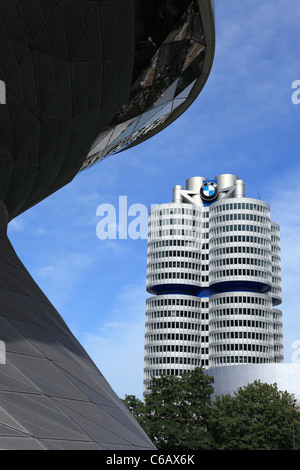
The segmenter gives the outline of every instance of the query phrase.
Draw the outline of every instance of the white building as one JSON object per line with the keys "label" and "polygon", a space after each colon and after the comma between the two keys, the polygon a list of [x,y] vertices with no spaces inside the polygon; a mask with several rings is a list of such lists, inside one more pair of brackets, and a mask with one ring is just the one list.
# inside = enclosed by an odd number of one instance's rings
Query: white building
{"label": "white building", "polygon": [[[283,363],[282,312],[277,308],[281,301],[280,228],[271,218],[269,205],[261,200],[245,197],[245,183],[235,175],[223,174],[210,181],[202,177],[191,177],[186,182],[186,190],[181,186],[173,187],[173,202],[155,206],[149,211],[147,267],[147,291],[153,295],[146,300],[144,372],[144,394],[151,382],[151,378],[163,375],[180,375],[199,366],[213,372],[215,377],[222,377],[218,369],[229,365],[232,378],[232,366],[247,365],[247,370],[255,365],[272,364]],[[217,383],[218,394],[222,393],[222,387]],[[243,384],[234,379],[235,386]]]}

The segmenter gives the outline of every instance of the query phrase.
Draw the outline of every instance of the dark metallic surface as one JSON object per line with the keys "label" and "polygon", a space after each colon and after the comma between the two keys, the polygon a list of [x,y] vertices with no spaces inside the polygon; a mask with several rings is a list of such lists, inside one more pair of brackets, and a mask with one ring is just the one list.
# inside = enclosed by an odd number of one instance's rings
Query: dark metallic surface
{"label": "dark metallic surface", "polygon": [[[113,0],[109,1],[59,0],[1,0],[0,5],[0,79],[6,84],[6,104],[0,105],[0,199],[6,203],[10,220],[51,194],[72,180],[78,171],[119,150],[142,141],[158,132],[180,115],[201,90],[210,70],[213,54],[213,18],[210,0]],[[204,20],[199,12],[198,3],[203,11]],[[207,35],[209,39],[209,55],[207,52]]]}
{"label": "dark metallic surface", "polygon": [[[202,16],[208,3],[188,0],[180,1],[138,1],[139,6],[137,17],[141,32],[138,35],[135,46],[135,58],[132,83],[129,98],[105,130],[96,140],[83,165],[83,169],[95,163],[108,155],[121,151],[146,139],[160,130],[167,121],[171,122],[176,116],[176,111],[181,113],[184,105],[190,104],[192,91],[204,70],[204,63],[212,53],[210,48],[213,41],[213,29],[205,34]],[[207,40],[210,46],[207,53]]]}

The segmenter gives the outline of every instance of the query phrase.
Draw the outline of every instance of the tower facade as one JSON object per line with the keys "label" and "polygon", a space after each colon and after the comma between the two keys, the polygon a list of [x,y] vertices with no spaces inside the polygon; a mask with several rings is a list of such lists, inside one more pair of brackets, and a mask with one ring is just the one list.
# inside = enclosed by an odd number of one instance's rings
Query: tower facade
{"label": "tower facade", "polygon": [[154,206],[149,212],[147,262],[147,291],[153,295],[146,300],[144,372],[144,394],[153,377],[163,375],[181,375],[198,367],[211,368],[236,364],[281,363],[283,359],[282,313],[277,307],[281,302],[280,227],[270,219],[270,206],[261,200],[245,197],[245,183],[235,175],[223,174],[211,180],[201,177],[191,177],[186,182],[186,189],[179,185],[173,187],[173,202]]}

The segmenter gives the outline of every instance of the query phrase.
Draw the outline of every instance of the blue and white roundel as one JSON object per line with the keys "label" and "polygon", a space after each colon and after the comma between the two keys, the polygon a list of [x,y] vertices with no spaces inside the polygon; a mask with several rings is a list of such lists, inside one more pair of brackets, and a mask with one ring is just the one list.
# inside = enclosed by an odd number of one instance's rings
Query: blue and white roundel
{"label": "blue and white roundel", "polygon": [[203,194],[207,197],[209,197],[213,196],[215,192],[215,188],[210,184],[207,184],[203,190]]}
{"label": "blue and white roundel", "polygon": [[208,202],[212,202],[218,195],[218,187],[216,183],[212,182],[205,182],[202,186],[200,190],[200,195],[203,200]]}

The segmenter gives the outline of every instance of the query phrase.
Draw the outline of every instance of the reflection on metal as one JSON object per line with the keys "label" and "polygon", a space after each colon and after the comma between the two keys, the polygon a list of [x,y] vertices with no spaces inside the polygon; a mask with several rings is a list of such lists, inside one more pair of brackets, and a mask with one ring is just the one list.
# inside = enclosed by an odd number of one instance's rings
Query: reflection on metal
{"label": "reflection on metal", "polygon": [[[174,111],[185,104],[202,72],[206,53],[206,39],[199,5],[203,5],[208,2],[186,0],[181,2],[180,7],[173,2],[159,2],[156,27],[153,27],[153,17],[147,22],[143,16],[141,22],[145,22],[141,33],[136,42],[135,61],[129,99],[122,107],[105,131],[101,133],[94,143],[81,169],[85,169],[107,156],[120,151],[143,140],[159,130]],[[142,11],[143,6],[139,1],[141,10],[139,12],[141,16],[146,15],[148,10]]]}
{"label": "reflection on metal", "polygon": [[300,363],[270,363],[268,364],[247,364],[229,365],[225,367],[216,367],[205,370],[205,374],[214,377],[214,396],[226,395],[227,394],[233,395],[238,389],[238,388],[246,386],[256,380],[262,382],[262,383],[277,384],[278,390],[287,392],[294,395],[299,407],[300,404]]}
{"label": "reflection on metal", "polygon": [[58,312],[37,285],[17,256],[7,236],[7,228],[8,214],[4,203],[0,199],[0,250],[1,264],[0,303],[0,411],[0,450],[132,450],[154,450],[154,446],[143,430],[112,389],[90,357],[71,332]]}
{"label": "reflection on metal", "polygon": [[6,104],[6,86],[4,81],[2,80],[0,80],[0,104]]}

